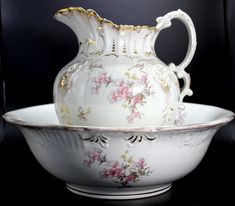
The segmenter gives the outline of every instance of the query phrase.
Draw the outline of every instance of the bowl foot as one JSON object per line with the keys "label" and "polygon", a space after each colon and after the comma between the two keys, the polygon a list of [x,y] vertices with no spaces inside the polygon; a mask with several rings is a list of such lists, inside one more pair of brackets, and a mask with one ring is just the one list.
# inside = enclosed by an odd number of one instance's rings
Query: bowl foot
{"label": "bowl foot", "polygon": [[120,188],[90,187],[71,184],[66,184],[68,190],[78,195],[94,198],[103,199],[114,199],[118,200],[133,199],[144,198],[159,195],[167,191],[171,188],[172,184],[167,184],[150,187],[121,188]]}

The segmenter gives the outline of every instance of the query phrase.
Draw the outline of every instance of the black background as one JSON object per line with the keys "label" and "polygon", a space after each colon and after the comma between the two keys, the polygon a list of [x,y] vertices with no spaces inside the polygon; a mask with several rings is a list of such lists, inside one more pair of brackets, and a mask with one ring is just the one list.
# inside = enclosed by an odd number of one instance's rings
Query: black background
{"label": "black background", "polygon": [[[1,40],[0,95],[1,113],[14,109],[35,105],[43,104],[52,102],[52,90],[54,79],[61,68],[76,56],[78,49],[76,37],[69,28],[53,19],[54,12],[62,8],[72,6],[81,6],[85,8],[92,8],[102,16],[119,24],[156,25],[155,18],[168,12],[179,8],[188,13],[194,22],[197,34],[197,49],[193,60],[186,70],[190,73],[192,81],[191,87],[194,93],[193,97],[187,97],[185,101],[218,106],[235,111],[235,37],[235,2],[231,0],[151,0],[120,0],[116,1],[108,0],[39,0],[1,0],[1,29],[0,34]],[[0,205],[3,198],[9,202],[17,201],[23,203],[29,201],[28,197],[32,196],[35,200],[44,202],[49,201],[80,204],[91,203],[101,203],[105,205],[131,204],[142,205],[157,205],[161,204],[182,205],[207,205],[220,202],[226,205],[234,205],[233,194],[228,187],[235,184],[234,172],[235,156],[235,124],[231,123],[216,134],[203,161],[191,174],[175,183],[171,191],[162,196],[135,201],[114,202],[110,201],[96,201],[75,196],[66,191],[63,183],[49,174],[39,165],[30,152],[23,137],[15,127],[7,124],[5,128],[5,137],[0,146]],[[156,54],[166,63],[173,62],[177,64],[182,61],[187,51],[188,39],[186,30],[183,24],[174,19],[172,27],[161,32],[156,43]],[[3,136],[3,123],[1,118],[0,141]]]}

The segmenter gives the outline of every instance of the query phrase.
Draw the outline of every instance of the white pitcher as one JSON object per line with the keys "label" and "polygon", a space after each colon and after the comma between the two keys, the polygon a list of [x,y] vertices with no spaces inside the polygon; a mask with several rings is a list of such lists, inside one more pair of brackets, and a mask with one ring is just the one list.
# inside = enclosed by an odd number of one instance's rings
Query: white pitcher
{"label": "white pitcher", "polygon": [[[180,10],[167,13],[165,16],[157,18],[157,25],[152,27],[148,26],[118,25],[104,18],[101,18],[95,11],[90,9],[86,10],[80,7],[73,7],[60,10],[55,14],[55,18],[69,26],[76,33],[79,43],[79,52],[75,59],[63,68],[58,74],[54,84],[54,98],[56,113],[61,124],[88,126],[119,127],[138,127],[167,125],[177,123],[176,117],[178,113],[178,109],[183,107],[183,99],[185,95],[192,95],[190,88],[190,75],[184,71],[191,61],[196,49],[196,33],[192,22],[189,16],[184,12]],[[171,26],[171,20],[175,18],[181,20],[185,25],[188,31],[189,37],[189,43],[187,55],[181,64],[177,66],[172,63],[168,65],[164,64],[157,56],[154,49],[156,39],[160,31]],[[179,85],[178,78],[182,78],[184,82],[182,90]]]}

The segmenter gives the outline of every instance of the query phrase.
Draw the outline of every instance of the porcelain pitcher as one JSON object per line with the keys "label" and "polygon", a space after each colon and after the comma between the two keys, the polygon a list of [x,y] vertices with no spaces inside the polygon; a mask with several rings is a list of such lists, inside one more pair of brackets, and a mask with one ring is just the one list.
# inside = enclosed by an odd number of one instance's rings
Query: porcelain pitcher
{"label": "porcelain pitcher", "polygon": [[[183,98],[187,95],[192,95],[190,88],[190,75],[184,71],[191,61],[196,49],[196,35],[194,26],[190,17],[184,12],[180,10],[169,12],[164,16],[156,19],[157,25],[151,26],[118,25],[104,18],[101,18],[95,11],[90,9],[86,10],[80,7],[73,7],[60,10],[55,14],[55,18],[69,26],[75,33],[79,42],[79,51],[77,56],[59,72],[54,83],[54,100],[56,112],[60,123],[70,125],[114,127],[139,127],[175,124],[179,121],[178,111],[183,109]],[[175,18],[185,23],[189,36],[189,44],[187,54],[182,63],[177,66],[172,63],[167,65],[160,60],[157,56],[154,49],[156,39],[160,31],[171,26],[171,20]],[[180,88],[178,78],[182,78],[184,83],[183,88]]]}

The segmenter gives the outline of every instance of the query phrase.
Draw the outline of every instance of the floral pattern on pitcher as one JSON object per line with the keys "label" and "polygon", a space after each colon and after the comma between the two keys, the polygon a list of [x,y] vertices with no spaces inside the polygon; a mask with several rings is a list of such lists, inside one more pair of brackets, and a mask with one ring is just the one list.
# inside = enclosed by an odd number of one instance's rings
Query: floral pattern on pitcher
{"label": "floral pattern on pitcher", "polygon": [[179,126],[182,126],[185,122],[186,114],[185,107],[179,107],[178,110],[178,112],[175,119],[175,124]]}
{"label": "floral pattern on pitcher", "polygon": [[90,107],[86,108],[84,108],[80,106],[79,105],[78,110],[77,117],[78,115],[79,120],[86,121],[87,121],[88,115],[89,114],[91,113],[91,108]]}
{"label": "floral pattern on pitcher", "polygon": [[141,177],[151,175],[149,174],[153,172],[151,169],[147,164],[144,158],[139,158],[137,161],[133,159],[133,157],[129,155],[127,150],[121,157],[121,161],[113,160],[108,160],[107,156],[103,152],[101,149],[96,148],[91,151],[89,151],[85,154],[88,158],[83,161],[84,166],[90,168],[95,165],[100,168],[103,164],[105,167],[99,171],[99,176],[103,179],[109,179],[123,187],[128,187],[131,183],[135,183],[141,180]]}
{"label": "floral pattern on pitcher", "polygon": [[64,122],[63,123],[65,124],[72,125],[71,114],[71,113],[68,106],[64,105],[59,105],[59,110]]}
{"label": "floral pattern on pitcher", "polygon": [[[90,9],[87,10],[80,7],[69,7],[71,8],[63,9],[56,13],[55,18],[70,27],[75,33],[79,42],[79,50],[77,56],[70,62],[64,66],[57,76],[54,85],[55,104],[64,104],[69,107],[72,123],[75,125],[83,125],[85,119],[83,114],[78,117],[77,112],[78,106],[87,106],[91,107],[92,111],[87,118],[86,124],[94,126],[101,124],[104,126],[125,126],[129,124],[135,127],[140,127],[152,125],[169,125],[174,123],[178,103],[181,103],[186,95],[191,96],[192,92],[190,89],[190,75],[184,71],[193,58],[197,44],[195,28],[191,19],[186,13],[180,10],[170,12],[163,16],[156,18],[157,24],[153,26],[118,25],[100,16],[94,11]],[[159,59],[154,48],[156,40],[162,30],[171,26],[171,21],[175,18],[179,20],[186,26],[189,36],[189,44],[186,56],[178,66],[173,63],[167,65]],[[59,122],[65,122],[66,115],[61,114],[60,110],[56,106],[56,111],[58,115]],[[182,90],[178,83],[178,79],[183,79],[183,84]],[[109,115],[103,115],[106,106],[110,112]],[[112,124],[110,119],[116,120]],[[94,102],[94,95],[97,97]],[[102,121],[96,122],[102,118]]]}
{"label": "floral pattern on pitcher", "polygon": [[106,87],[108,87],[110,83],[114,82],[113,81],[111,77],[112,76],[108,76],[107,72],[99,72],[101,73],[97,76],[92,78],[92,82],[94,83],[94,86],[91,88],[92,94],[97,95],[98,95],[100,90],[103,84]]}
{"label": "floral pattern on pitcher", "polygon": [[[147,73],[142,70],[144,68],[144,64],[138,64],[126,70],[124,75],[125,79],[113,79],[106,71],[102,71],[96,76],[89,78],[92,82],[91,93],[94,95],[99,95],[100,90],[102,86],[107,87],[111,86],[112,90],[108,96],[108,99],[111,104],[120,103],[124,109],[128,109],[130,114],[126,118],[128,123],[132,123],[136,118],[140,119],[145,114],[140,112],[140,107],[147,103],[146,98],[155,94],[154,88],[150,85],[149,77]],[[141,91],[135,93],[134,90],[135,87],[141,88]],[[139,73],[131,71],[134,68],[139,68]]]}

